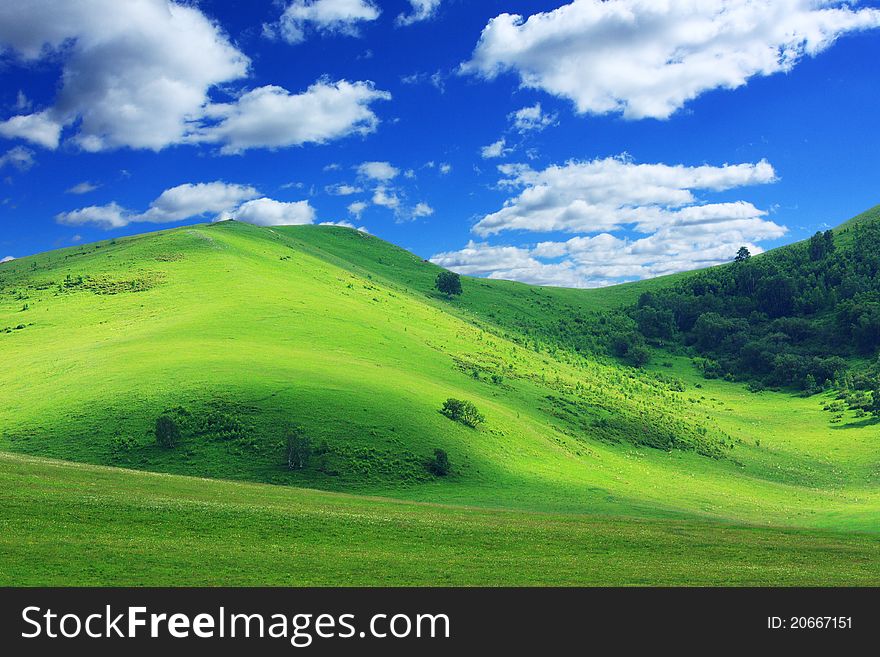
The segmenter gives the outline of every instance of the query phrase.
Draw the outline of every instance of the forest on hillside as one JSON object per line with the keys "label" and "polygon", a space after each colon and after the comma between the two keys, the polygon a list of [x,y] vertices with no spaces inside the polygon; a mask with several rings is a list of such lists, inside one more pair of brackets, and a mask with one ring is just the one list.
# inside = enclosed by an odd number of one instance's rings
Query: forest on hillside
{"label": "forest on hillside", "polygon": [[743,248],[731,264],[699,272],[671,287],[642,295],[636,304],[605,320],[608,350],[635,366],[645,365],[650,356],[649,345],[692,355],[706,377],[748,382],[757,391],[764,386],[798,388],[808,394],[833,387],[845,390],[874,390],[878,386],[880,328],[880,223],[870,222],[853,225],[840,234],[829,231],[816,233],[811,239],[755,258]]}

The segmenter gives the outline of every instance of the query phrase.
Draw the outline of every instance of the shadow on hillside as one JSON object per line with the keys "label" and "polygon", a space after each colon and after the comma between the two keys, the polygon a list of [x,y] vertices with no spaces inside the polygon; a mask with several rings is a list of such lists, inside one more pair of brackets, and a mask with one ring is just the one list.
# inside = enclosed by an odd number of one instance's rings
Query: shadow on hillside
{"label": "shadow on hillside", "polygon": [[853,429],[868,427],[880,424],[880,418],[876,417],[871,418],[866,418],[857,422],[851,422],[846,424],[832,425],[832,429],[836,430]]}

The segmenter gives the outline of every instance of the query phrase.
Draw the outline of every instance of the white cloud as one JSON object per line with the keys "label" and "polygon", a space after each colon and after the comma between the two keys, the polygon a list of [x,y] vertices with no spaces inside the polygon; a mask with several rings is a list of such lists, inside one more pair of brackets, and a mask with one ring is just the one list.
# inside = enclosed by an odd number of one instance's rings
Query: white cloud
{"label": "white cloud", "polygon": [[318,225],[325,226],[331,226],[342,227],[356,230],[365,233],[369,234],[369,230],[363,226],[357,226],[347,221],[341,221],[331,222],[322,222]]}
{"label": "white cloud", "polygon": [[0,135],[7,138],[19,138],[50,149],[58,148],[62,125],[49,117],[49,113],[44,111],[34,114],[14,116],[0,123]]}
{"label": "white cloud", "polygon": [[595,232],[615,229],[627,224],[635,224],[644,231],[654,230],[660,224],[709,223],[747,216],[756,217],[764,214],[749,204],[699,204],[693,190],[723,191],[742,186],[775,182],[776,176],[773,167],[765,161],[752,164],[689,167],[660,164],[636,164],[623,157],[588,161],[572,161],[563,166],[551,166],[540,172],[522,164],[504,165],[498,167],[507,177],[499,183],[503,187],[522,190],[519,195],[506,201],[502,209],[483,218],[473,227],[476,234],[486,236],[509,230],[583,232]]}
{"label": "white cloud", "polygon": [[251,148],[273,148],[297,146],[309,143],[322,143],[354,134],[364,135],[374,131],[380,121],[370,107],[374,101],[391,99],[389,93],[375,89],[372,83],[320,80],[300,94],[292,94],[278,86],[265,86],[247,92],[234,103],[214,104],[207,108],[206,115],[219,121],[214,125],[201,128],[191,141],[218,142],[223,144],[221,153],[240,153]]}
{"label": "white cloud", "polygon": [[371,162],[365,162],[357,166],[357,171],[360,176],[373,180],[386,182],[393,179],[399,175],[400,171],[388,162],[373,161]]}
{"label": "white cloud", "polygon": [[12,148],[0,157],[0,170],[8,164],[14,167],[20,171],[26,171],[35,165],[34,152],[27,148],[21,146],[17,146]]}
{"label": "white cloud", "polygon": [[212,214],[217,214],[229,211],[237,207],[244,201],[253,199],[259,195],[256,189],[250,186],[218,182],[179,185],[164,191],[151,205],[147,211],[139,215],[133,215],[129,221],[140,222],[167,223]]}
{"label": "white cloud", "polygon": [[323,35],[332,34],[340,34],[348,36],[358,36],[360,24],[375,21],[381,13],[376,5],[368,0],[294,0],[286,8],[277,24],[264,26],[264,33],[269,37],[279,36],[289,43],[296,44],[305,40],[309,32],[313,31]]}
{"label": "white cloud", "polygon": [[363,192],[363,188],[347,184],[342,183],[336,184],[325,187],[325,191],[330,194],[338,196],[349,196]]}
{"label": "white cloud", "polygon": [[425,217],[433,215],[435,211],[430,205],[424,202],[419,202],[415,207],[412,212],[413,218]]}
{"label": "white cloud", "polygon": [[358,202],[354,202],[348,205],[347,209],[351,215],[359,220],[362,214],[368,206],[368,204],[359,200]]}
{"label": "white cloud", "polygon": [[502,138],[497,141],[489,145],[482,147],[481,152],[482,159],[491,159],[503,157],[507,155],[513,151],[513,149],[506,146],[506,138]]}
{"label": "white cloud", "polygon": [[400,14],[397,18],[397,24],[405,26],[432,18],[436,13],[442,0],[408,0],[412,11],[408,14]]}
{"label": "white cloud", "polygon": [[573,101],[579,113],[621,113],[628,119],[665,118],[702,93],[715,88],[735,89],[753,78],[791,70],[804,56],[815,56],[830,47],[842,34],[880,27],[880,9],[855,9],[837,0],[681,0],[576,0],[555,10],[525,17],[506,13],[491,19],[484,29],[470,61],[462,65],[462,71],[491,79],[508,70],[517,73],[523,87],[536,88]]}
{"label": "white cloud", "polygon": [[0,260],[0,264],[10,262],[16,259],[12,256],[6,256],[1,259]]}
{"label": "white cloud", "polygon": [[117,203],[113,202],[102,206],[91,206],[68,212],[64,212],[56,215],[56,221],[61,224],[75,226],[92,224],[108,230],[129,225],[131,213]]}
{"label": "white cloud", "polygon": [[250,60],[233,46],[221,30],[195,7],[156,0],[82,0],[74,3],[51,0],[32,0],[26,3],[9,2],[0,4],[0,43],[28,62],[51,58],[61,60],[63,72],[59,93],[53,107],[32,114],[15,116],[0,124],[0,135],[23,138],[48,148],[57,148],[62,127],[76,124],[78,132],[74,140],[85,150],[94,151],[125,146],[157,150],[181,141],[191,122],[199,117],[212,87],[244,77]]}
{"label": "white cloud", "polygon": [[460,273],[515,280],[535,284],[574,287],[594,287],[716,265],[731,260],[740,246],[746,245],[753,254],[762,252],[759,242],[784,237],[788,229],[767,219],[767,213],[746,201],[703,203],[694,191],[719,192],[744,186],[774,182],[777,176],[769,163],[690,167],[659,164],[637,164],[624,157],[582,162],[575,161],[538,172],[523,164],[499,166],[505,176],[499,186],[520,191],[497,212],[484,217],[472,230],[483,238],[507,230],[581,233],[565,241],[550,241],[514,246],[472,241],[462,250],[436,254],[431,261]]}
{"label": "white cloud", "polygon": [[119,228],[132,223],[148,222],[155,223],[168,223],[203,217],[212,216],[215,221],[236,220],[263,226],[310,224],[316,221],[316,211],[307,200],[286,202],[260,196],[258,191],[250,186],[219,182],[184,184],[166,190],[152,202],[145,212],[137,213],[127,209],[114,202],[101,206],[91,206],[68,212],[60,213],[55,217],[58,223],[74,226],[92,224],[105,229]]}
{"label": "white cloud", "polygon": [[219,220],[230,219],[242,221],[261,226],[298,225],[315,223],[316,211],[308,201],[283,202],[263,197],[245,202],[235,210],[221,214]]}
{"label": "white cloud", "polygon": [[90,181],[84,181],[73,186],[66,190],[67,193],[78,195],[86,194],[96,190],[100,187],[100,185],[91,183]]}
{"label": "white cloud", "polygon": [[533,106],[524,107],[512,113],[508,117],[513,124],[513,128],[522,134],[534,131],[542,131],[548,127],[554,125],[558,118],[557,114],[549,114],[544,112],[540,103],[537,103]]}
{"label": "white cloud", "polygon": [[[387,92],[376,90],[370,82],[318,80],[302,94],[271,85],[251,90],[228,90],[228,85],[247,76],[251,60],[231,44],[221,29],[192,4],[162,0],[81,0],[77,2],[34,0],[27,3],[0,3],[0,50],[9,50],[27,63],[47,60],[61,63],[61,85],[53,106],[0,120],[0,137],[20,138],[50,149],[59,147],[65,128],[72,132],[71,141],[86,152],[125,148],[161,150],[174,144],[206,142],[219,144],[223,153],[239,153],[250,148],[278,148],[325,142],[355,133],[366,134],[375,130],[379,120],[370,107],[373,102],[391,98]],[[236,99],[228,103],[212,102],[211,92],[231,92]]]}
{"label": "white cloud", "polygon": [[453,166],[447,163],[441,163],[439,166],[439,171],[441,175],[445,175],[449,174],[452,170]]}
{"label": "white cloud", "polygon": [[400,206],[401,202],[396,192],[388,190],[385,186],[380,186],[375,189],[372,199],[372,204],[394,210],[397,210]]}

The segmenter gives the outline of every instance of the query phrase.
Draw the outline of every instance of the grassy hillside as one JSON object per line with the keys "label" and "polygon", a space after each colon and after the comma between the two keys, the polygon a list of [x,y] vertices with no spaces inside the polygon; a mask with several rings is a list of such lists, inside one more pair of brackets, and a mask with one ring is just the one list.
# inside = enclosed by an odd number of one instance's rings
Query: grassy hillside
{"label": "grassy hillside", "polygon": [[835,532],[741,527],[687,520],[620,519],[611,517],[495,511],[397,502],[273,486],[234,483],[137,472],[0,454],[0,580],[6,585],[259,585],[680,585],[878,585],[878,544],[874,536]]}
{"label": "grassy hillside", "polygon": [[[567,338],[588,334],[583,318],[631,304],[644,292],[664,289],[671,281],[658,280],[603,290],[547,289],[500,281],[465,279],[463,296],[449,301],[431,290],[438,268],[394,246],[355,231],[328,227],[264,228],[229,222],[196,226],[61,250],[0,265],[0,391],[0,451],[173,474],[264,483],[470,507],[453,512],[432,506],[427,520],[417,518],[420,505],[398,505],[400,522],[454,524],[465,514],[473,543],[516,552],[510,562],[533,559],[536,571],[515,581],[487,565],[466,567],[450,582],[549,583],[539,570],[561,558],[557,583],[654,581],[665,562],[671,577],[722,578],[747,564],[745,550],[738,566],[720,564],[738,539],[759,534],[791,555],[768,575],[738,574],[738,582],[844,581],[815,579],[800,565],[819,549],[871,544],[867,539],[821,532],[876,532],[880,526],[878,428],[846,412],[838,420],[822,409],[833,399],[766,392],[757,400],[738,385],[701,379],[685,358],[661,356],[645,371],[621,366]],[[138,487],[173,481],[164,499],[181,508],[180,520],[165,515],[165,530],[192,541],[189,525],[202,508],[206,524],[230,514],[198,506],[199,496],[243,496],[255,545],[281,505],[299,500],[334,500],[341,516],[386,512],[389,503],[269,487],[141,475],[6,456],[2,474],[34,485],[3,487],[23,516],[3,519],[24,533],[5,543],[11,561],[56,550],[57,530],[25,515],[30,507],[72,509],[83,502],[82,480],[100,476],[109,489],[150,497]],[[586,561],[599,574],[591,581],[558,544],[568,540],[597,546],[617,536],[634,541],[631,566],[619,563],[617,547]],[[285,466],[285,434],[296,424],[316,448],[308,467],[293,472]],[[473,401],[487,419],[477,430],[452,421],[438,411],[448,397]],[[182,442],[172,450],[159,447],[153,434],[157,416],[171,415],[182,429]],[[436,449],[447,451],[453,468],[448,476],[438,478],[425,465]],[[144,514],[139,502],[117,491],[109,512]],[[554,516],[538,533],[512,527],[535,511]],[[437,544],[439,532],[411,535],[412,552]],[[705,569],[688,556],[710,528]],[[646,564],[649,545],[669,546],[670,560]],[[203,554],[212,561],[225,543],[217,526]],[[51,581],[53,570],[32,563],[30,583]],[[877,569],[876,561],[839,575],[849,582]],[[237,582],[232,574],[208,575],[202,568],[192,581]],[[123,541],[125,522],[107,528],[100,541]],[[251,555],[252,577],[262,576],[272,563]],[[660,536],[672,526],[691,536],[684,544]],[[429,581],[398,567],[396,583]],[[287,545],[283,526],[264,537],[273,545]],[[312,547],[338,567],[339,557],[317,542]],[[319,577],[283,581],[332,583],[332,568]],[[69,525],[101,523],[101,510]],[[106,563],[88,581],[110,581]],[[376,559],[382,559],[382,539],[376,535]],[[384,540],[405,530],[394,524]],[[642,527],[651,540],[631,534]],[[497,518],[514,518],[501,530]],[[67,487],[50,482],[69,476]]]}

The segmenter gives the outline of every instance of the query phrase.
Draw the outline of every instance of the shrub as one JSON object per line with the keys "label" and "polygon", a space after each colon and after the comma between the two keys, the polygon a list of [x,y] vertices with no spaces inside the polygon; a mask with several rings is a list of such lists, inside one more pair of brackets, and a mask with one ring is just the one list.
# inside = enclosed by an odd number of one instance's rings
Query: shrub
{"label": "shrub", "polygon": [[117,434],[112,437],[110,441],[110,449],[115,454],[119,454],[124,452],[128,452],[137,447],[137,442],[135,438],[129,435],[123,435]]}
{"label": "shrub", "polygon": [[429,472],[436,476],[446,476],[450,470],[450,465],[447,453],[441,449],[435,449],[433,458],[429,459],[427,466]]}
{"label": "shrub", "polygon": [[472,402],[453,398],[449,398],[444,402],[441,413],[453,420],[475,429],[481,423],[485,421],[485,417],[479,412],[477,408]]}
{"label": "shrub", "polygon": [[309,439],[304,433],[302,427],[292,427],[288,432],[286,438],[286,453],[288,470],[299,470],[307,467],[312,453],[311,444]]}
{"label": "shrub", "polygon": [[459,274],[449,271],[445,271],[440,273],[437,277],[435,284],[436,289],[449,297],[462,294],[462,288]]}
{"label": "shrub", "polygon": [[174,447],[180,442],[180,430],[176,421],[170,415],[161,415],[156,419],[155,433],[157,444],[162,447],[169,449]]}

